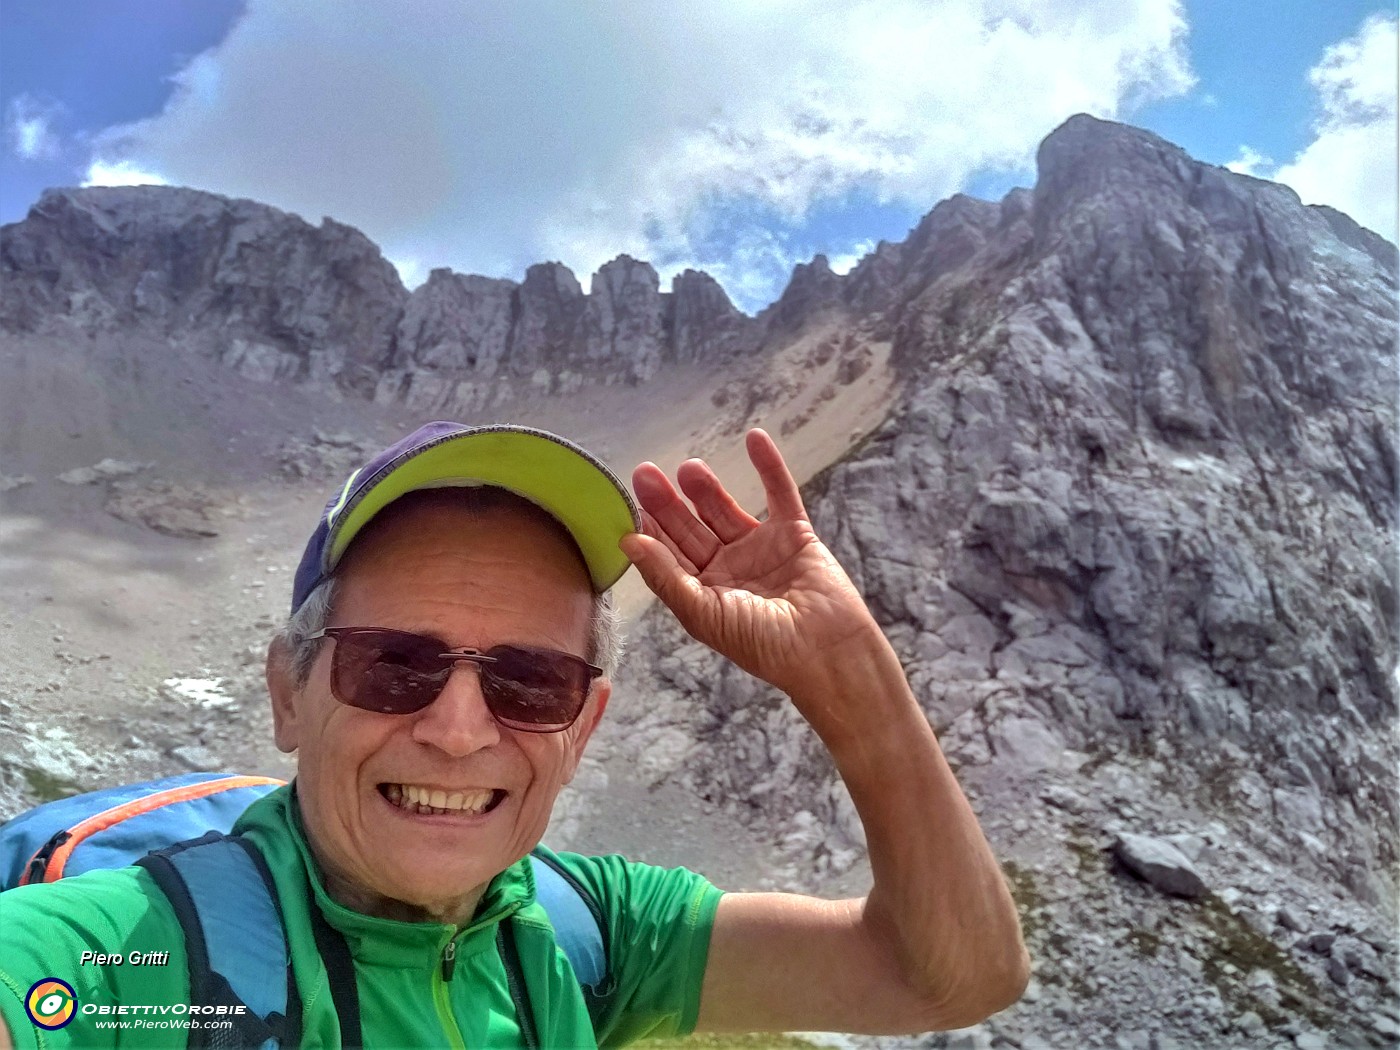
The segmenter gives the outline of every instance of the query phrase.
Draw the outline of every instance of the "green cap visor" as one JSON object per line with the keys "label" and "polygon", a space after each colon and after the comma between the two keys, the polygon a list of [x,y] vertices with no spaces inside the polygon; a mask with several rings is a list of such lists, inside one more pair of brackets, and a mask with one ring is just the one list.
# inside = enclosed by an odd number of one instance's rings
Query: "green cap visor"
{"label": "green cap visor", "polygon": [[538,505],[564,525],[580,549],[597,593],[609,589],[625,572],[630,564],[617,545],[622,536],[641,529],[640,516],[627,490],[605,465],[577,446],[549,433],[520,427],[461,428],[457,433],[432,438],[404,449],[383,465],[373,464],[352,476],[339,498],[328,510],[329,533],[323,552],[321,575],[329,575],[361,530],[389,503],[413,491],[457,485],[489,485],[506,489]]}

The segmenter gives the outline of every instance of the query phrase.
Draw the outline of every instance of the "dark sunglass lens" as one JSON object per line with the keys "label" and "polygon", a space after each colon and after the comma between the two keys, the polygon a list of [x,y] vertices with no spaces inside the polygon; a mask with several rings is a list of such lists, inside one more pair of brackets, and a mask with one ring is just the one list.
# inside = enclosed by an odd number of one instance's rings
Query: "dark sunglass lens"
{"label": "dark sunglass lens", "polygon": [[565,728],[576,720],[584,705],[591,676],[587,664],[567,654],[519,647],[497,646],[487,652],[495,662],[482,664],[482,681],[485,698],[494,716],[508,726],[526,731],[550,731]]}
{"label": "dark sunglass lens", "polygon": [[365,630],[338,635],[332,670],[332,691],[343,703],[366,710],[390,714],[407,714],[423,709],[437,697],[451,671],[451,665],[438,657],[442,645],[433,640],[402,632]]}

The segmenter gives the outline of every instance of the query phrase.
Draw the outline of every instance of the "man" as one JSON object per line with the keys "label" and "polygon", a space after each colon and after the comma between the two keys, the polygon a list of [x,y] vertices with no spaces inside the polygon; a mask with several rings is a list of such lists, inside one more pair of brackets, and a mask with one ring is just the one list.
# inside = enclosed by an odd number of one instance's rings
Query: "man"
{"label": "man", "polygon": [[[651,463],[633,473],[640,515],[624,486],[581,448],[533,430],[432,423],[376,457],[332,499],[297,571],[291,620],[270,646],[267,675],[278,747],[299,754],[296,782],[251,806],[237,827],[265,857],[275,880],[303,1009],[303,1045],[339,1046],[347,1036],[343,985],[328,975],[328,942],[345,945],[364,1046],[519,1045],[528,1027],[540,1046],[617,1045],[649,1032],[812,1030],[895,1033],[967,1026],[1016,1000],[1029,973],[1014,907],[990,850],[884,637],[846,575],[813,532],[795,483],[771,438],[752,430],[746,448],[767,496],[765,520],[746,513],[702,461],[687,461],[673,483]],[[864,900],[827,901],[791,894],[721,894],[699,876],[604,858],[557,858],[602,905],[612,987],[597,1027],[538,907],[525,857],[541,839],[559,789],[572,778],[610,697],[611,612],[605,594],[631,563],[693,636],[787,694],[829,749],[863,821],[875,881]],[[174,916],[141,868],[90,874],[0,896],[0,1012],[20,1046],[78,1044],[81,1039],[126,1040],[78,1024],[38,1035],[21,1010],[26,981],[67,968],[83,1001],[181,1001],[189,989]],[[170,951],[170,965],[158,973],[72,967],[79,951]],[[502,952],[519,952],[528,995],[513,986]],[[183,1045],[183,1035],[142,1033],[136,1045]]]}

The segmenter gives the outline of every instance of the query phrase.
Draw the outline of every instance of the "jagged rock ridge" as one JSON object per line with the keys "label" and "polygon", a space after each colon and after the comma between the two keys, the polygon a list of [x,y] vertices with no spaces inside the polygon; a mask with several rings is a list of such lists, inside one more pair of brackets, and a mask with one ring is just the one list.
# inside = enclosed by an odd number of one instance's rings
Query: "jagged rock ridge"
{"label": "jagged rock ridge", "polygon": [[521,283],[437,270],[411,295],[375,246],[359,232],[327,219],[318,227],[266,205],[167,186],[49,190],[24,221],[4,228],[0,273],[7,289],[0,325],[18,333],[59,324],[82,330],[144,330],[167,337],[182,349],[210,354],[244,374],[269,381],[311,380],[383,399],[404,398],[446,407],[479,404],[512,378],[555,392],[575,390],[585,381],[642,383],[665,363],[725,359],[753,342],[758,327],[735,308],[715,280],[694,270],[679,274],[665,294],[651,265],[623,255],[601,267],[586,295],[571,271],[557,262],[532,266]]}
{"label": "jagged rock ridge", "polygon": [[162,186],[49,191],[22,222],[5,228],[0,243],[0,275],[6,288],[0,325],[22,332],[59,322],[84,331],[147,329],[167,336],[182,349],[210,353],[250,376],[270,380],[356,375],[382,361],[389,352],[394,323],[407,295],[393,268],[363,234],[328,219],[318,228],[264,205]]}
{"label": "jagged rock ridge", "polygon": [[[1396,249],[1336,213],[1302,206],[1290,190],[1206,166],[1146,132],[1075,117],[1042,144],[1037,185],[995,205],[958,198],[940,205],[902,246],[884,245],[844,279],[811,268],[793,288],[818,309],[866,310],[858,323],[889,333],[908,383],[902,405],[862,448],[806,487],[811,515],[901,652],[914,689],[1009,862],[1039,965],[1038,1001],[996,1029],[1016,1041],[1047,1031],[1087,1046],[1104,1031],[1155,1033],[1192,1044],[1271,1045],[1281,1036],[1335,1030],[1364,1041],[1396,1032],[1397,663]],[[628,714],[619,738],[650,778],[679,783],[768,829],[802,866],[842,872],[862,855],[860,824],[821,747],[784,700],[688,640],[662,611],[639,625],[626,693],[648,697]],[[1123,873],[1114,846],[1135,833],[1167,837],[1166,851],[1190,850],[1210,893],[1194,912],[1170,905]]]}

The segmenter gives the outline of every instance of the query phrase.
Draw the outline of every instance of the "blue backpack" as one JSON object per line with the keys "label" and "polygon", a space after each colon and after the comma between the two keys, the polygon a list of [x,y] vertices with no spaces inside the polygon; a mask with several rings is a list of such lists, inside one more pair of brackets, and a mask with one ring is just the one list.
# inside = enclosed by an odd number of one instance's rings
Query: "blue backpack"
{"label": "blue backpack", "polygon": [[[171,904],[184,932],[193,1004],[247,1007],[247,1013],[234,1013],[238,1026],[232,1039],[226,1031],[210,1037],[193,1030],[189,1046],[207,1046],[203,1039],[217,1039],[219,1047],[242,1046],[273,1050],[301,1043],[301,1000],[292,970],[284,924],[270,871],[258,850],[245,837],[226,834],[247,806],[283,784],[268,777],[194,773],[75,796],[44,804],[0,826],[0,889],[50,881],[92,870],[137,865],[146,868]],[[595,1026],[609,990],[605,924],[597,900],[569,873],[539,852],[530,855],[538,897],[580,984]],[[344,1048],[362,1045],[353,963],[343,937],[312,907],[313,927],[339,1017]],[[511,926],[501,922],[497,940],[526,1046],[539,1045]]]}

